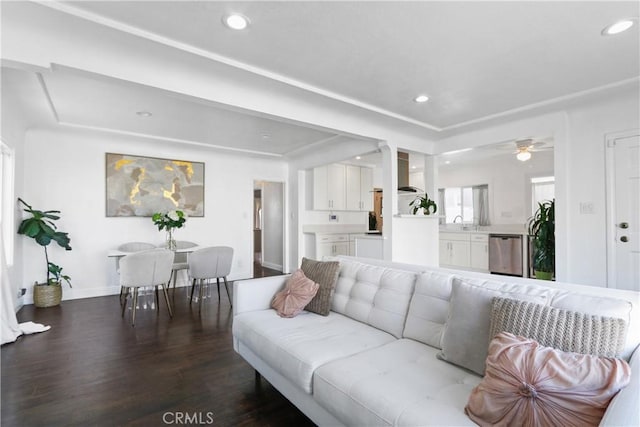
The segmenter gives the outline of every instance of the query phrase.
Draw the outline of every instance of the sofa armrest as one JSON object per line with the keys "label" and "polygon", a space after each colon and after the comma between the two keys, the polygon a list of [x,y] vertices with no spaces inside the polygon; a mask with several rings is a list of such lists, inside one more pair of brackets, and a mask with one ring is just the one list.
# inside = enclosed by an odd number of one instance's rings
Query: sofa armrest
{"label": "sofa armrest", "polygon": [[260,310],[264,310],[271,307],[271,302],[275,294],[284,287],[286,281],[290,275],[275,276],[253,279],[234,281],[233,288],[233,312],[234,316],[244,312]]}
{"label": "sofa armrest", "polygon": [[640,408],[637,403],[640,402],[640,346],[637,346],[629,362],[631,369],[631,379],[629,385],[620,391],[614,398],[609,405],[601,421],[600,426],[640,426]]}

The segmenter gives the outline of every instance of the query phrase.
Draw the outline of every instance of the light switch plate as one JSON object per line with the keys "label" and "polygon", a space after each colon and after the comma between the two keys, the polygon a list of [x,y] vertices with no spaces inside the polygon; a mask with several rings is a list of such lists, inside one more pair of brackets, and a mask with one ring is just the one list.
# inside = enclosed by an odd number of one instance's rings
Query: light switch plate
{"label": "light switch plate", "polygon": [[580,214],[594,214],[594,206],[593,202],[580,202]]}

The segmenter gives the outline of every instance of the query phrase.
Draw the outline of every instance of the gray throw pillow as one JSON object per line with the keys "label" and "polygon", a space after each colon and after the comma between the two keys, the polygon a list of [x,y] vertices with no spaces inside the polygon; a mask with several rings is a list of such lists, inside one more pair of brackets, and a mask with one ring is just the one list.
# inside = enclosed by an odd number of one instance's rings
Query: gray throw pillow
{"label": "gray throw pillow", "polygon": [[606,357],[619,357],[624,347],[627,328],[626,321],[618,318],[606,317],[573,311],[560,309],[524,301],[519,301],[507,298],[494,297],[492,303],[490,336],[494,337],[501,332],[507,332],[537,341],[542,345],[564,351]]}
{"label": "gray throw pillow", "polygon": [[314,298],[306,306],[304,310],[326,316],[330,313],[333,295],[337,281],[340,267],[339,261],[317,261],[303,257],[301,267],[306,277],[319,284],[319,288]]}
{"label": "gray throw pillow", "polygon": [[441,343],[441,352],[437,354],[438,358],[475,372],[484,376],[485,366],[490,338],[490,327],[492,298],[498,296],[515,298],[545,304],[549,299],[549,291],[543,288],[530,286],[523,286],[519,287],[508,284],[492,283],[488,281],[480,286],[459,278],[454,278],[453,283],[448,317],[443,332]]}

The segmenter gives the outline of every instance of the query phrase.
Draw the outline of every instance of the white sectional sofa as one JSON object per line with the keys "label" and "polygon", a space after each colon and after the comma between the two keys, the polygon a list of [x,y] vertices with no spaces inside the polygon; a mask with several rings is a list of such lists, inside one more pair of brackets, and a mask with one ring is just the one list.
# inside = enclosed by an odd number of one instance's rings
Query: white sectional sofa
{"label": "white sectional sofa", "polygon": [[[442,350],[443,332],[462,319],[452,319],[450,303],[454,281],[465,281],[477,286],[502,292],[524,294],[525,298],[542,299],[547,306],[624,319],[628,326],[622,357],[631,363],[632,382],[615,397],[606,412],[601,425],[640,425],[639,401],[640,391],[640,294],[636,292],[491,275],[339,256],[340,272],[330,313],[327,317],[305,312],[293,318],[280,318],[270,306],[274,294],[284,286],[287,275],[234,282],[233,329],[234,348],[244,359],[316,424],[366,426],[381,425],[418,426],[475,425],[463,411],[471,391],[482,379],[481,375],[438,358]],[[479,313],[467,313],[473,321],[471,328],[480,341],[486,340],[487,320]],[[449,347],[473,345],[473,338]],[[478,359],[483,361],[487,354],[477,354]]]}

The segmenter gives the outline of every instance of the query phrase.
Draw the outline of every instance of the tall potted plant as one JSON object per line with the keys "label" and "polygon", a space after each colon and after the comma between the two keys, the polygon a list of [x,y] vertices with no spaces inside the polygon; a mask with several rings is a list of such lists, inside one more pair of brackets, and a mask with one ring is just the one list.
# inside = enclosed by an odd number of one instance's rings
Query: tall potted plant
{"label": "tall potted plant", "polygon": [[536,279],[552,280],[555,264],[555,199],[550,201],[543,201],[538,204],[538,208],[534,216],[529,219],[528,228],[529,234],[533,241],[533,263]]}
{"label": "tall potted plant", "polygon": [[37,307],[49,307],[58,305],[62,298],[62,290],[61,283],[63,279],[71,287],[70,277],[62,273],[62,267],[50,262],[47,247],[53,240],[61,247],[67,250],[71,250],[68,233],[58,231],[55,222],[61,217],[58,215],[60,211],[53,210],[45,211],[37,210],[19,198],[18,201],[25,207],[24,209],[30,216],[22,220],[18,229],[18,234],[25,235],[34,239],[38,244],[44,248],[45,258],[47,268],[46,279],[46,283],[34,283],[34,305]]}

